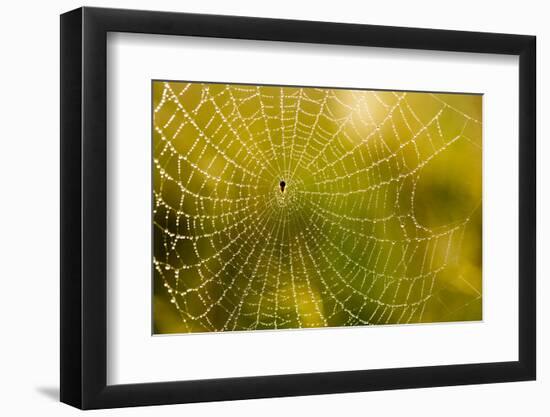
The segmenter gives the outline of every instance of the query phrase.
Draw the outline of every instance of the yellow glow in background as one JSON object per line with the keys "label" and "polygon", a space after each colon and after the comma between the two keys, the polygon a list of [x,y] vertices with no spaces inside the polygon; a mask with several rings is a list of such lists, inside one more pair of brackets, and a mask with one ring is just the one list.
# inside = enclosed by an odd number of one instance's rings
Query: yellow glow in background
{"label": "yellow glow in background", "polygon": [[482,96],[472,95],[153,81],[154,262],[153,321],[155,334],[175,333],[482,320]]}

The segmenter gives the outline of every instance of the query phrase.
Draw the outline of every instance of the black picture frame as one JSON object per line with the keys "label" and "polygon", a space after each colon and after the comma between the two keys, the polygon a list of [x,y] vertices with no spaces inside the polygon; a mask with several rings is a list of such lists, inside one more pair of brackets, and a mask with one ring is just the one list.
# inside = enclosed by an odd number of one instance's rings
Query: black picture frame
{"label": "black picture frame", "polygon": [[[536,145],[535,141],[536,73],[536,38],[532,36],[288,20],[96,8],[85,7],[63,14],[61,18],[61,286],[61,401],[79,408],[86,409],[290,396],[532,380],[536,378]],[[519,56],[519,294],[519,361],[351,371],[115,385],[107,385],[107,287],[106,256],[107,237],[106,48],[107,32],[120,32],[328,44],[514,55]]]}

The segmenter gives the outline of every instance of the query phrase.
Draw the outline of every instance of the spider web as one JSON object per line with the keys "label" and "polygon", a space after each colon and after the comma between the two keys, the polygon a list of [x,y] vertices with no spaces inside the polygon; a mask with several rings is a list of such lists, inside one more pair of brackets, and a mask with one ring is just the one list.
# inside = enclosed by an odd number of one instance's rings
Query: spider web
{"label": "spider web", "polygon": [[[466,104],[482,102],[479,96],[356,90],[154,81],[153,85],[154,203],[154,320],[156,333],[166,333],[343,326],[481,319],[481,271],[470,259],[481,257],[480,217],[481,149],[481,113]],[[474,249],[464,251],[465,239]],[[472,165],[460,161],[466,156]]]}

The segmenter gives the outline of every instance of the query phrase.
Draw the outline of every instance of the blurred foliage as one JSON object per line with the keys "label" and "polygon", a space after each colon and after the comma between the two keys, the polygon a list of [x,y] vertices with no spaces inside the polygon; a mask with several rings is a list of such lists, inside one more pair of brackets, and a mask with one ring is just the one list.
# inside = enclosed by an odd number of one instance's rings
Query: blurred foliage
{"label": "blurred foliage", "polygon": [[154,333],[171,333],[482,320],[482,124],[482,96],[475,95],[213,84],[154,81],[153,85],[154,207]]}

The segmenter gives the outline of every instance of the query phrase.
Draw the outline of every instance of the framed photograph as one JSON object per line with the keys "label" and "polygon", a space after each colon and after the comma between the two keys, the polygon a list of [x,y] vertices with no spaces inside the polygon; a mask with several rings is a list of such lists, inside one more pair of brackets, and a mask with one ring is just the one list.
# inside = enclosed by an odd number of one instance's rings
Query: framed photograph
{"label": "framed photograph", "polygon": [[535,132],[535,37],[531,36],[240,17],[93,8],[81,8],[61,15],[61,401],[85,409],[534,380],[536,375],[535,254],[536,241]]}

